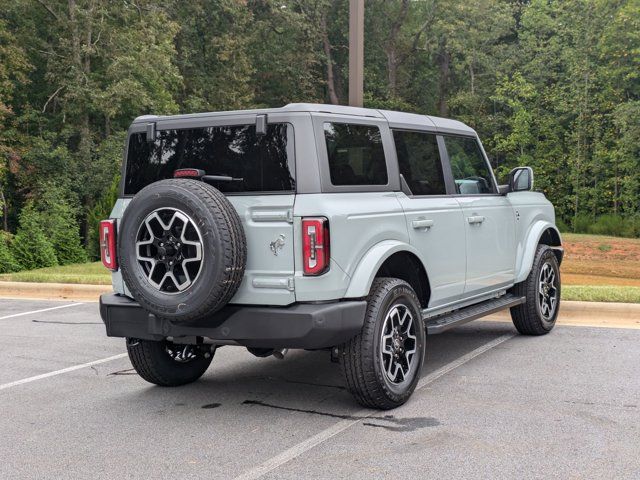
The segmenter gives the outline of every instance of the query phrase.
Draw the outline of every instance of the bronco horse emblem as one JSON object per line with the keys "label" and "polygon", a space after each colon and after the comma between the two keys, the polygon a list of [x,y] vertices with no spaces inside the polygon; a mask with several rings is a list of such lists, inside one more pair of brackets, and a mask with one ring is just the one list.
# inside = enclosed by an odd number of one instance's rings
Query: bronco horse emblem
{"label": "bronco horse emblem", "polygon": [[282,250],[285,244],[285,236],[284,234],[280,234],[277,239],[271,242],[270,243],[270,248],[274,255],[278,256],[279,251]]}

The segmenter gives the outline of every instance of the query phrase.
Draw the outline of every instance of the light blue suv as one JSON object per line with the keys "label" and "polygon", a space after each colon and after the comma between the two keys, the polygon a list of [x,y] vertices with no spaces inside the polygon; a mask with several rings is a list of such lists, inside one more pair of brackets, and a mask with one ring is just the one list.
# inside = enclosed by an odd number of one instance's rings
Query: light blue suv
{"label": "light blue suv", "polygon": [[109,336],[125,337],[133,366],[146,381],[170,387],[195,381],[206,371],[218,346],[241,345],[257,356],[283,356],[288,348],[328,349],[333,360],[341,362],[349,391],[365,406],[388,410],[407,401],[420,376],[425,353],[425,336],[510,307],[514,324],[522,334],[541,335],[554,327],[560,300],[560,265],[563,253],[553,207],[543,194],[532,191],[533,173],[528,166],[511,171],[508,185],[498,186],[476,131],[457,121],[414,114],[329,105],[291,104],[282,108],[187,115],[138,117],[130,127],[124,159],[120,196],[110,217],[100,226],[103,263],[113,271],[114,294],[102,295],[100,309]]}

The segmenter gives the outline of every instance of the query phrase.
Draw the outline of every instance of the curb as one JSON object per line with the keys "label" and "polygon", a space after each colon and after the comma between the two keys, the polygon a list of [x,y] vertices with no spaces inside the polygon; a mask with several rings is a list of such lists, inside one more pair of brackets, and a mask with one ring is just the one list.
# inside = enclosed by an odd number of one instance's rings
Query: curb
{"label": "curb", "polygon": [[[558,321],[558,325],[573,325],[618,328],[640,328],[640,304],[573,301],[562,301]],[[97,302],[101,294],[111,292],[113,288],[109,285],[95,285],[50,283],[8,282],[1,281],[0,286],[0,297],[51,300],[71,300],[89,302]],[[490,321],[511,321],[508,310],[484,318]]]}
{"label": "curb", "polygon": [[111,285],[97,285],[75,284],[49,283],[10,282],[0,281],[0,297],[23,298],[50,300],[61,300],[98,301],[99,295],[113,291]]}
{"label": "curb", "polygon": [[[569,325],[614,328],[627,328],[640,329],[640,304],[636,304],[608,302],[561,301],[557,325]],[[511,318],[509,312],[505,310],[484,318],[485,320],[494,321],[506,321],[511,322]]]}

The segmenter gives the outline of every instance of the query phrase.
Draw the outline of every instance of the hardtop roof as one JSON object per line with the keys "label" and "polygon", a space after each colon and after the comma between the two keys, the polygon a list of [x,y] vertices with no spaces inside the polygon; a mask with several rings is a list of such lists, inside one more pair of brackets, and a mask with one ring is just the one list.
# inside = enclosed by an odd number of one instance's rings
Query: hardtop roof
{"label": "hardtop roof", "polygon": [[420,114],[337,105],[327,104],[291,103],[279,108],[255,109],[229,111],[211,112],[165,116],[145,115],[136,118],[133,123],[142,123],[157,119],[170,119],[175,120],[248,114],[252,115],[275,113],[297,112],[324,113],[386,119],[392,128],[418,129],[457,134],[475,134],[475,130],[463,123],[456,120]]}

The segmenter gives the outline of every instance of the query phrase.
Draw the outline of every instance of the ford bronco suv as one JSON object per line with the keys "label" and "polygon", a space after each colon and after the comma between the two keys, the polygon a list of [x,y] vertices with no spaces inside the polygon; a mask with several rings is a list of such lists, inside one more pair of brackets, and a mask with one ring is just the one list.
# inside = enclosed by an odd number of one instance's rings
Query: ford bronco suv
{"label": "ford bronco suv", "polygon": [[102,295],[99,308],[109,336],[124,337],[131,363],[142,378],[157,385],[174,386],[193,382],[204,374],[219,346],[241,345],[257,356],[283,356],[289,348],[329,350],[331,358],[341,364],[348,389],[363,406],[386,409],[401,405],[409,398],[418,382],[425,355],[425,337],[509,307],[516,330],[525,335],[547,334],[555,324],[560,302],[560,265],[563,253],[553,207],[543,194],[532,191],[534,173],[527,167],[513,169],[507,185],[498,185],[476,132],[459,121],[414,114],[330,105],[291,104],[282,108],[170,116],[137,117],[128,131],[120,194],[110,218],[100,224],[102,260],[113,273],[113,293]]}

